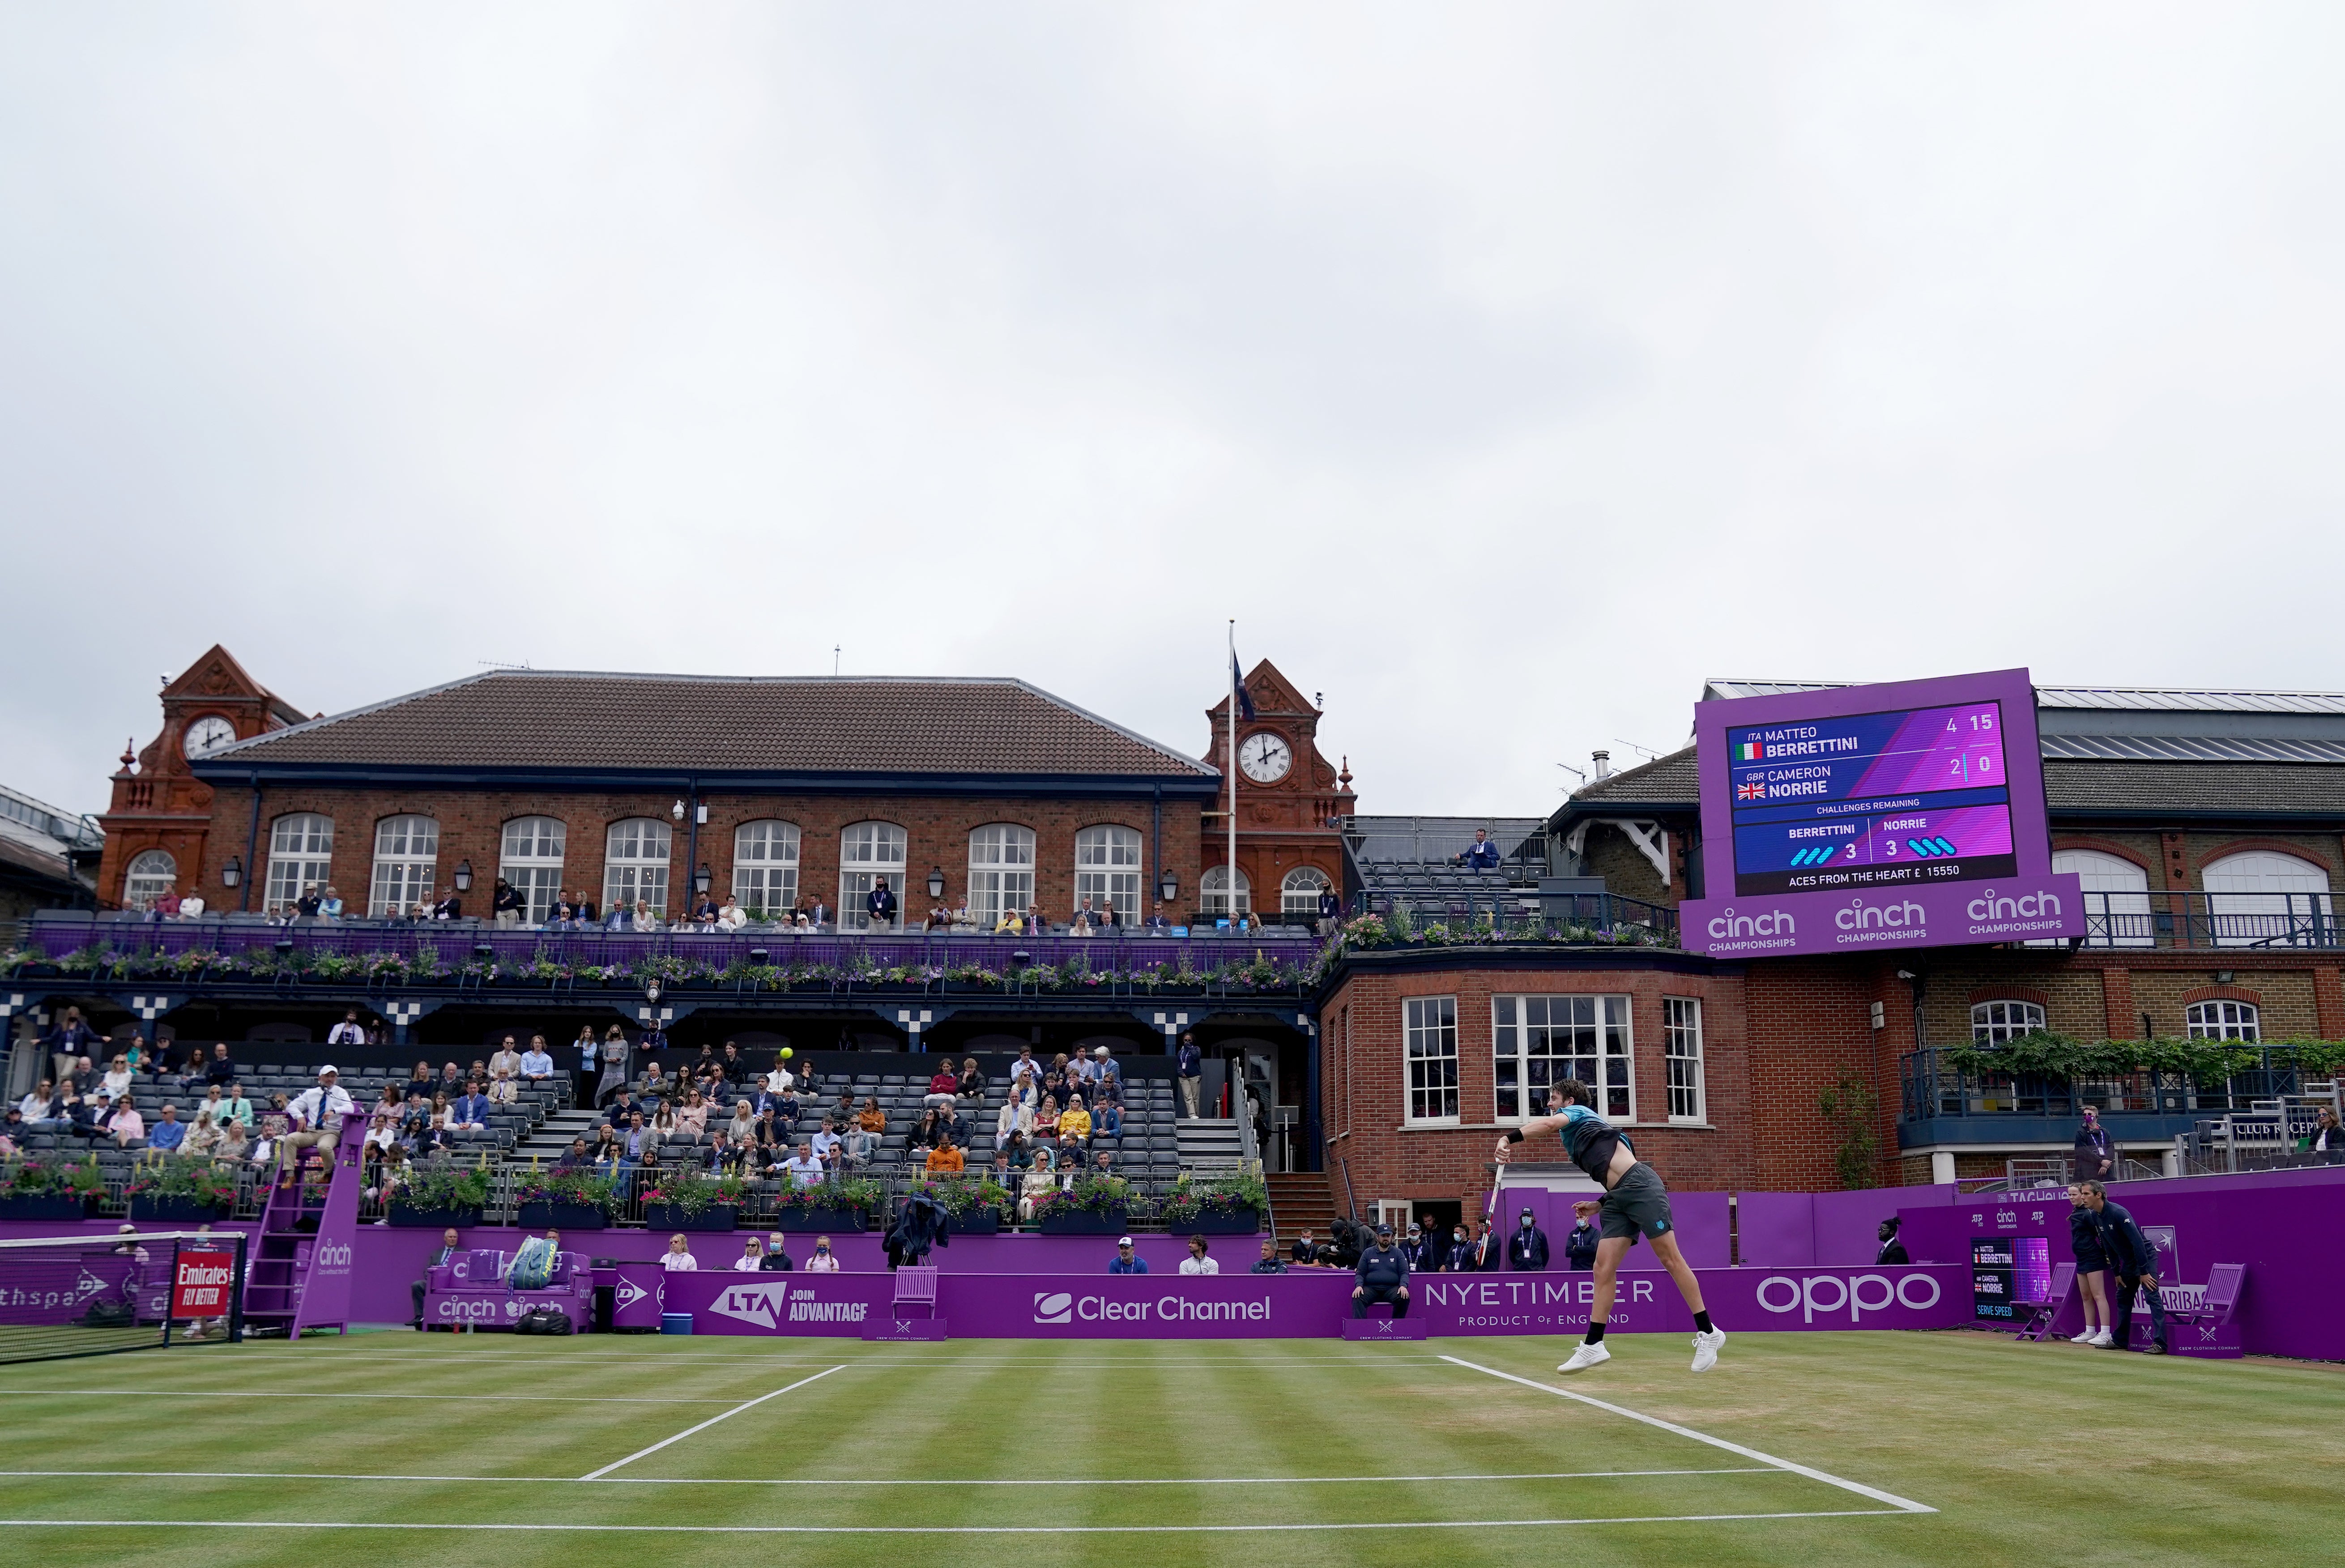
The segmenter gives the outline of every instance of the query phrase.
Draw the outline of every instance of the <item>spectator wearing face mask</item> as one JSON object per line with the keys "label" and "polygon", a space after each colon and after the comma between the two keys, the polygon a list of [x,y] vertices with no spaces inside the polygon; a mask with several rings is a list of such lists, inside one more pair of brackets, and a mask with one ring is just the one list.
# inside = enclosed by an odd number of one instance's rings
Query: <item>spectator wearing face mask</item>
{"label": "spectator wearing face mask", "polygon": [[1537,1224],[1533,1210],[1526,1208],[1519,1212],[1518,1230],[1508,1240],[1507,1250],[1508,1265],[1512,1271],[1545,1270],[1549,1260],[1549,1240]]}
{"label": "spectator wearing face mask", "polygon": [[817,1238],[814,1252],[808,1259],[804,1270],[809,1272],[840,1272],[840,1263],[832,1249],[830,1239],[826,1235]]}
{"label": "spectator wearing face mask", "polygon": [[1567,1237],[1566,1245],[1567,1266],[1570,1270],[1584,1271],[1592,1270],[1600,1237],[1591,1216],[1582,1216]]}

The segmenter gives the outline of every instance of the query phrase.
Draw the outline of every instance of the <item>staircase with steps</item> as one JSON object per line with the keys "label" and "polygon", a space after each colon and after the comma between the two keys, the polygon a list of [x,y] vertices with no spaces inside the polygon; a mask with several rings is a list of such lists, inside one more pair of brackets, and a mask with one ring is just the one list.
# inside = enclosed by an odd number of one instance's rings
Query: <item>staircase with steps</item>
{"label": "staircase with steps", "polygon": [[1265,1178],[1271,1199],[1282,1250],[1306,1229],[1321,1242],[1329,1239],[1337,1209],[1327,1176],[1323,1172],[1272,1173]]}
{"label": "staircase with steps", "polygon": [[526,1166],[533,1157],[543,1165],[551,1165],[565,1152],[574,1138],[584,1137],[592,1146],[600,1117],[591,1109],[566,1109],[554,1112],[516,1145],[507,1157],[510,1162]]}
{"label": "staircase with steps", "polygon": [[1240,1134],[1234,1118],[1183,1118],[1177,1123],[1177,1148],[1181,1169],[1197,1178],[1218,1177],[1237,1173],[1242,1164]]}

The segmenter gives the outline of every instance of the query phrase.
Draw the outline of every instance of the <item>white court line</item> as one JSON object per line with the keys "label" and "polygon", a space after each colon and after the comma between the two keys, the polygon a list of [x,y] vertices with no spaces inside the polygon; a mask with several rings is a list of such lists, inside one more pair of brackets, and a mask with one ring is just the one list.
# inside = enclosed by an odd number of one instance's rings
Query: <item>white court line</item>
{"label": "white court line", "polygon": [[[424,1400],[443,1402],[454,1398],[468,1402],[560,1402],[651,1404],[656,1405],[724,1403],[723,1398],[591,1397],[587,1396],[508,1396],[465,1393],[390,1393],[286,1391],[124,1390],[107,1388],[107,1394],[148,1398],[174,1397],[279,1400],[287,1398],[348,1400]],[[53,1389],[0,1389],[0,1397],[51,1397],[85,1391],[63,1387]]]}
{"label": "white court line", "polygon": [[1671,1422],[1565,1389],[1446,1355],[1441,1360],[1548,1394],[1575,1401],[1687,1438],[1888,1504],[1901,1512],[1917,1513],[1939,1512],[1933,1507],[1777,1457]]}
{"label": "white court line", "polygon": [[[1355,1476],[1149,1478],[935,1479],[931,1478],[668,1478],[604,1477],[600,1484],[701,1486],[849,1487],[1069,1487],[1285,1485],[1452,1482],[1491,1482],[1784,1473],[1777,1465],[1743,1467],[1590,1472]],[[299,1472],[243,1472],[62,1470],[46,1471],[0,1471],[0,1478],[256,1479],[310,1481],[401,1482],[472,1484],[506,1483],[578,1484],[596,1478]]]}
{"label": "white court line", "polygon": [[1893,1516],[1903,1511],[1889,1509],[1447,1521],[1305,1522],[1264,1524],[914,1526],[888,1525],[711,1525],[276,1521],[218,1520],[103,1520],[0,1519],[0,1528],[130,1529],[183,1528],[322,1530],[826,1535],[1027,1535],[1279,1533],[1576,1526]]}
{"label": "white court line", "polygon": [[600,1481],[611,1472],[661,1450],[722,1421],[734,1415],[817,1381],[845,1368],[843,1362],[791,1384],[740,1404],[709,1420],[652,1445],[579,1479],[586,1482]]}

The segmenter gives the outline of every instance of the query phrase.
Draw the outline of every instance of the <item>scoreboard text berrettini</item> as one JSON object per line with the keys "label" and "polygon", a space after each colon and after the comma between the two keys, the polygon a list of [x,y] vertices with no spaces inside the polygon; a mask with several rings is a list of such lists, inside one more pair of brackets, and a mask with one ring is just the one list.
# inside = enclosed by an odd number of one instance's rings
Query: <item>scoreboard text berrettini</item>
{"label": "scoreboard text berrettini", "polygon": [[2001,703],[1974,700],[1958,704],[1732,728],[1727,731],[1732,804],[1733,886],[1737,895],[2008,877],[2016,871]]}

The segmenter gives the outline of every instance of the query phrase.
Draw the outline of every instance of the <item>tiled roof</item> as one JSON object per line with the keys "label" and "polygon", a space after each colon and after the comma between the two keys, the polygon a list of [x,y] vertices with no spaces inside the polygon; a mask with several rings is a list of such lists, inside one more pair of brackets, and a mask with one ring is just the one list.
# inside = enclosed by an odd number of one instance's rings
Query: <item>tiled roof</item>
{"label": "tiled roof", "polygon": [[197,771],[229,776],[247,769],[288,767],[588,772],[637,770],[777,774],[886,774],[1218,778],[1217,771],[1029,685],[1010,679],[713,677],[499,670],[253,738],[212,754]]}
{"label": "tiled roof", "polygon": [[1695,747],[1690,745],[1635,767],[1621,770],[1574,792],[1569,802],[1573,807],[1645,804],[1693,804],[1699,797]]}
{"label": "tiled roof", "polygon": [[2204,814],[2235,812],[2246,816],[2292,814],[2326,818],[2345,816],[2345,768],[2320,764],[2167,763],[2126,763],[2046,758],[2043,768],[2048,809],[2056,816],[2065,812],[2126,812],[2150,817],[2177,813]]}

